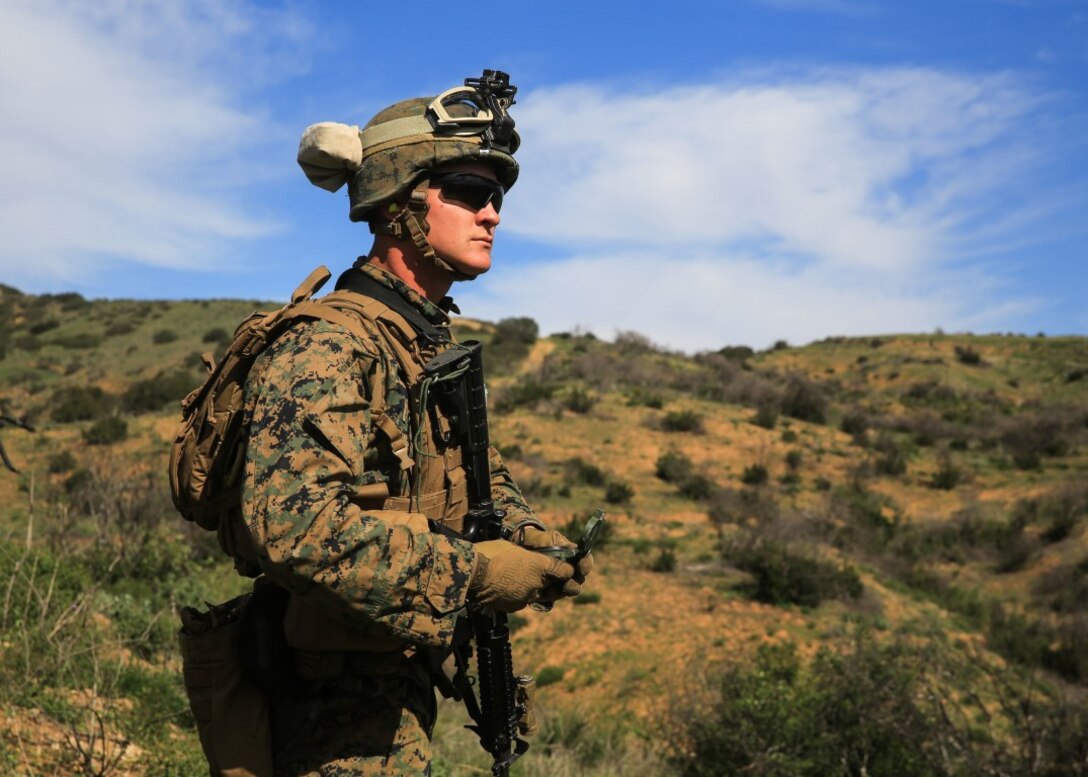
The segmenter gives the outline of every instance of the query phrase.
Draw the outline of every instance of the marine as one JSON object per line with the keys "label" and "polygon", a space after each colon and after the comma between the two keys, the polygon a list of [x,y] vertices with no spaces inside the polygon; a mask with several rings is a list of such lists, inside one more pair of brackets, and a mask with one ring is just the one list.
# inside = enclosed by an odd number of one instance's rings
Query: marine
{"label": "marine", "polygon": [[241,517],[260,576],[257,591],[273,591],[275,620],[282,618],[286,664],[275,671],[291,676],[269,692],[273,772],[277,777],[430,774],[437,663],[452,650],[467,603],[509,613],[530,605],[545,609],[579,592],[593,562],[590,555],[572,564],[533,549],[575,546],[559,532],[547,528],[532,511],[495,449],[489,451],[492,498],[505,512],[503,539],[473,543],[459,537],[467,510],[465,471],[451,420],[428,396],[422,368],[439,353],[455,346],[449,317],[456,309],[447,293],[455,282],[472,280],[489,271],[504,197],[518,178],[518,135],[508,111],[516,90],[502,73],[489,71],[435,97],[409,99],[381,111],[362,128],[329,122],[309,126],[300,143],[298,162],[311,182],[331,192],[348,187],[351,221],[366,222],[374,235],[372,249],[343,274],[330,298],[345,299],[354,324],[349,328],[323,318],[301,319],[275,340],[256,361],[246,381],[243,422],[245,449]]}

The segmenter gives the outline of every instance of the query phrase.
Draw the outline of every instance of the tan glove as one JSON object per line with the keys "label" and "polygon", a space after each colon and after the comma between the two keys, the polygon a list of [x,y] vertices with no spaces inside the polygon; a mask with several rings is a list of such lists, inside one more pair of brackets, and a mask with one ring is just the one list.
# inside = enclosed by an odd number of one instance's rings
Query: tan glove
{"label": "tan glove", "polygon": [[[523,547],[532,550],[543,548],[558,547],[576,549],[577,545],[560,532],[556,530],[541,530],[531,526],[525,526],[516,533],[512,540]],[[579,590],[565,595],[572,596],[580,592],[580,587],[594,566],[591,553],[580,559],[577,564],[572,580],[579,585]]]}
{"label": "tan glove", "polygon": [[553,590],[563,590],[564,584],[570,583],[575,571],[573,565],[520,547],[506,540],[493,540],[474,544],[477,562],[469,588],[469,598],[479,604],[501,612],[513,612],[533,603],[554,601],[551,597]]}

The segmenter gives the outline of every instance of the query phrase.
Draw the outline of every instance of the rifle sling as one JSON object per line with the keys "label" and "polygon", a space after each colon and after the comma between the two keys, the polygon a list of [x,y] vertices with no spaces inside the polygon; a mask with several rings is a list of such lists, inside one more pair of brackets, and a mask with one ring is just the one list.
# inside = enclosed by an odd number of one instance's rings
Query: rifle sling
{"label": "rifle sling", "polygon": [[419,335],[434,344],[449,342],[449,337],[424,317],[422,313],[399,293],[395,290],[383,285],[358,269],[352,267],[342,273],[339,277],[335,286],[336,290],[348,290],[375,299],[389,307],[409,322]]}

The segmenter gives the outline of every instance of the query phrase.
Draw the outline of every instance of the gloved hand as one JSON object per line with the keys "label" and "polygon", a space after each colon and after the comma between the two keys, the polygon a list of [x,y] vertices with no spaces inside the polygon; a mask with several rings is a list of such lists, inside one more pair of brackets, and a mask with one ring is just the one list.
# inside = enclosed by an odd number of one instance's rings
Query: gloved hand
{"label": "gloved hand", "polygon": [[513,612],[533,603],[554,601],[552,591],[564,591],[567,585],[576,586],[580,591],[580,586],[571,580],[575,570],[571,564],[523,548],[506,540],[494,540],[477,543],[473,546],[477,556],[476,568],[469,586],[469,596],[472,601],[500,612]]}
{"label": "gloved hand", "polygon": [[[532,550],[543,548],[558,547],[576,549],[577,545],[557,530],[542,530],[529,525],[517,530],[512,540],[525,548]],[[580,586],[593,568],[592,554],[588,554],[577,562],[573,579]],[[568,595],[576,595],[578,591],[574,593]]]}

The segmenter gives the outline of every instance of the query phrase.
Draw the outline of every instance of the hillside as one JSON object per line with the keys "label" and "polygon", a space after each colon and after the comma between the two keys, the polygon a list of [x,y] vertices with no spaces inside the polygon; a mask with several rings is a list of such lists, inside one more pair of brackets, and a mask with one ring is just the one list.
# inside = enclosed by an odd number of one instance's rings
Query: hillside
{"label": "hillside", "polygon": [[[544,521],[576,533],[594,507],[607,509],[611,529],[584,594],[546,614],[528,611],[514,617],[516,661],[537,677],[545,729],[518,774],[820,774],[826,763],[852,774],[1085,774],[1088,722],[1088,581],[1088,339],[997,335],[878,335],[754,352],[738,345],[691,357],[669,352],[632,333],[607,343],[577,332],[537,338],[535,323],[513,318],[499,323],[459,322],[460,335],[487,343],[493,438]],[[10,774],[202,774],[202,765],[177,673],[175,606],[227,599],[244,588],[208,537],[173,516],[165,480],[165,460],[180,398],[200,380],[200,352],[219,349],[236,323],[261,303],[224,300],[181,302],[86,301],[76,295],[31,296],[0,286],[0,411],[27,417],[37,431],[2,428],[0,438],[21,475],[0,470],[0,672],[0,762]],[[448,702],[437,735],[436,775],[476,774],[486,761]]]}

